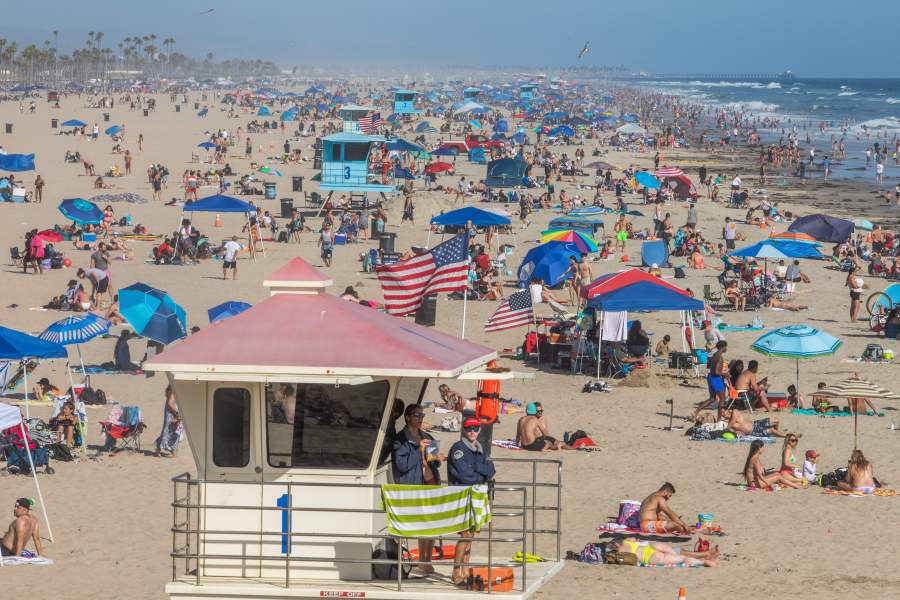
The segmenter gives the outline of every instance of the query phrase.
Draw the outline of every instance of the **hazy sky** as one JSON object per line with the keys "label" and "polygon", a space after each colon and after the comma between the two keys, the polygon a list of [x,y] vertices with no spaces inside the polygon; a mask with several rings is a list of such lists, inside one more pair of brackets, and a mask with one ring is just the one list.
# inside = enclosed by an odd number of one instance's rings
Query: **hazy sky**
{"label": "hazy sky", "polygon": [[[591,40],[592,50],[580,63],[595,65],[622,65],[659,72],[722,73],[779,72],[790,67],[801,76],[900,77],[900,63],[897,59],[897,25],[900,20],[899,0],[625,0],[378,0],[241,0],[30,0],[26,2],[4,2],[0,35],[20,42],[43,42],[58,28],[61,52],[82,45],[89,30],[103,31],[113,48],[124,36],[155,33],[159,42],[168,35],[177,38],[176,50],[199,56],[212,51],[217,58],[246,57],[270,59],[283,66],[308,65],[398,66],[414,71],[450,64],[572,66],[583,42]],[[212,14],[199,15],[212,7]]]}

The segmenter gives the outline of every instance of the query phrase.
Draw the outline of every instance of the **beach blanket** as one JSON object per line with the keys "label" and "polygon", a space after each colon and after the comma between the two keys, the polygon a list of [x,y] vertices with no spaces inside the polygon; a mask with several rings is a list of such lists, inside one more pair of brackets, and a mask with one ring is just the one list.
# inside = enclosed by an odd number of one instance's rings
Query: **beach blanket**
{"label": "beach blanket", "polygon": [[755,327],[747,325],[745,326],[735,326],[729,325],[721,324],[717,326],[720,331],[738,332],[736,331],[760,331],[766,329],[765,327]]}
{"label": "beach blanket", "polygon": [[135,371],[124,371],[106,368],[101,365],[85,365],[83,372],[80,365],[72,368],[73,372],[87,374],[97,374],[120,375],[144,375],[143,371],[139,370]]}
{"label": "beach blanket", "polygon": [[122,234],[117,236],[117,237],[128,240],[139,241],[155,241],[163,238],[163,234]]}
{"label": "beach blanket", "polygon": [[[795,414],[815,416],[834,417],[845,417],[854,416],[848,411],[827,412],[821,413],[813,409],[795,409],[791,410],[791,414]],[[877,416],[881,417],[886,416],[884,412],[875,413],[871,411],[867,411],[864,416]],[[859,416],[863,416],[861,412]]]}
{"label": "beach blanket", "polygon": [[52,565],[53,561],[47,558],[38,556],[32,557],[19,556],[17,557],[4,557],[0,558],[3,567],[11,566],[30,565],[45,566]]}
{"label": "beach blanket", "polygon": [[101,194],[91,197],[90,200],[96,204],[103,204],[119,202],[124,202],[141,204],[148,203],[148,200],[138,194],[130,192],[124,192],[122,193],[111,194],[107,193]]}
{"label": "beach blanket", "polygon": [[743,435],[739,435],[732,439],[727,439],[719,437],[714,438],[710,438],[694,435],[689,438],[693,441],[714,441],[726,443],[751,443],[754,441],[759,440],[766,444],[774,444],[775,441],[774,437],[766,436]]}
{"label": "beach blanket", "polygon": [[435,486],[384,484],[381,488],[382,503],[387,517],[387,526],[389,534],[401,537],[437,537],[469,530],[479,530],[492,519],[487,485],[465,486]]}
{"label": "beach blanket", "polygon": [[859,492],[842,490],[831,488],[825,488],[823,491],[824,494],[837,495],[853,497],[892,497],[897,496],[896,490],[884,488],[876,488],[872,494],[867,494]]}
{"label": "beach blanket", "polygon": [[515,440],[509,439],[496,439],[491,441],[492,446],[494,446],[511,450],[523,450],[523,448],[516,443]]}
{"label": "beach blanket", "polygon": [[615,522],[609,522],[597,527],[596,531],[615,534],[623,534],[636,537],[648,537],[682,539],[689,539],[693,533],[651,533],[640,531],[642,530],[621,525]]}

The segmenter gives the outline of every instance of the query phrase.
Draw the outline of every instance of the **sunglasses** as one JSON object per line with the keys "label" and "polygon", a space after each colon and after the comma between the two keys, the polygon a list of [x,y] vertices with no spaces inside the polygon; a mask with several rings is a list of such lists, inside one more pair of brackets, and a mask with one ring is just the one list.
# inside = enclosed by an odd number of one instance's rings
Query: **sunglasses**
{"label": "sunglasses", "polygon": [[471,432],[479,432],[480,430],[480,426],[469,426],[471,427],[466,427],[465,426],[464,431],[468,433]]}
{"label": "sunglasses", "polygon": [[423,412],[415,412],[410,415],[416,418],[423,418],[425,417],[425,413]]}

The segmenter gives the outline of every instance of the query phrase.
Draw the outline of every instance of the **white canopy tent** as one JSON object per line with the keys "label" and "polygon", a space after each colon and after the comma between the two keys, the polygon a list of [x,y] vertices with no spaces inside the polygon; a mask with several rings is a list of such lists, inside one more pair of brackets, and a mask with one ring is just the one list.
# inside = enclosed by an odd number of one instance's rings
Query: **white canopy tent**
{"label": "white canopy tent", "polygon": [[[27,436],[20,408],[4,403],[0,403],[0,431],[15,427],[19,427],[23,440],[26,440],[25,447],[41,508],[50,541],[53,542],[53,535],[41,490],[35,469],[33,458],[27,443]],[[2,566],[2,561],[0,561],[0,566]]]}

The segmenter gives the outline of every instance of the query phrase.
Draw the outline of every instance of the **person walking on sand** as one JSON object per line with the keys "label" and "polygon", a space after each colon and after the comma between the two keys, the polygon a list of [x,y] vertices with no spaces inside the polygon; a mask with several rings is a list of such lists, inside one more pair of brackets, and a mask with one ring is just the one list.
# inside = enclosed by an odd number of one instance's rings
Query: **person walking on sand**
{"label": "person walking on sand", "polygon": [[859,270],[859,266],[853,266],[849,272],[844,285],[850,289],[850,318],[851,322],[857,321],[861,305],[861,297],[865,284],[863,278],[858,275]]}
{"label": "person walking on sand", "polygon": [[45,183],[41,176],[38,174],[35,179],[34,186],[35,193],[34,194],[34,203],[42,203],[42,193]]}
{"label": "person walking on sand", "polygon": [[165,392],[164,418],[161,432],[155,442],[155,456],[162,456],[164,451],[169,458],[175,458],[178,446],[183,436],[184,430],[184,426],[176,400],[174,390],[171,385],[167,385]]}
{"label": "person walking on sand", "polygon": [[236,281],[237,271],[237,253],[244,248],[237,240],[237,236],[233,236],[230,240],[226,241],[223,245],[224,254],[223,259],[223,280],[227,280],[228,269],[232,269],[232,279]]}

